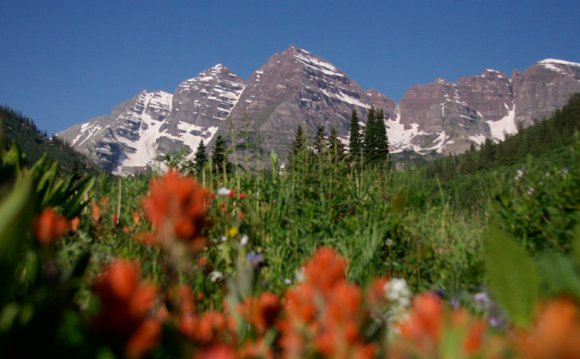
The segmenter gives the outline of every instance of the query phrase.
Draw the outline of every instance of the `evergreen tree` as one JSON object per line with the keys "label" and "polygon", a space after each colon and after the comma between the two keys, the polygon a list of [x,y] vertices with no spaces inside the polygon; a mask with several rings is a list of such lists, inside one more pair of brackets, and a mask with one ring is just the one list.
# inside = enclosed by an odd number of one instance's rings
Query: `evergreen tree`
{"label": "evergreen tree", "polygon": [[349,159],[352,164],[360,164],[362,148],[362,142],[361,142],[359,121],[356,110],[353,109],[351,117],[350,128],[349,151]]}
{"label": "evergreen tree", "polygon": [[389,159],[389,147],[388,138],[384,121],[385,117],[384,113],[382,109],[377,111],[375,124],[376,128],[376,138],[375,149],[374,154],[375,162],[381,165],[388,165]]}
{"label": "evergreen tree", "polygon": [[320,156],[324,153],[325,145],[324,132],[324,128],[322,125],[318,125],[317,128],[313,143],[313,147],[316,154]]}
{"label": "evergreen tree", "polygon": [[302,155],[306,152],[307,148],[307,140],[301,125],[300,124],[297,128],[294,139],[291,145],[290,152],[288,156],[289,167],[291,168],[294,167],[295,163],[298,159]]}
{"label": "evergreen tree", "polygon": [[334,163],[344,160],[344,146],[338,137],[338,133],[336,128],[332,127],[330,135],[328,139],[328,148],[331,159]]}
{"label": "evergreen tree", "polygon": [[203,169],[208,161],[207,153],[206,152],[206,148],[204,144],[204,143],[203,139],[199,144],[197,149],[195,153],[195,171],[198,176],[202,173]]}
{"label": "evergreen tree", "polygon": [[375,146],[376,140],[376,113],[374,107],[369,110],[367,118],[367,122],[364,133],[363,147],[364,161],[366,165],[372,162],[373,154]]}
{"label": "evergreen tree", "polygon": [[230,166],[227,160],[227,156],[226,151],[227,148],[225,138],[220,135],[217,135],[216,142],[214,147],[212,156],[213,166],[215,173],[221,173],[225,170],[229,172]]}
{"label": "evergreen tree", "polygon": [[377,110],[372,107],[369,111],[367,124],[365,129],[364,146],[364,162],[368,165],[376,165],[387,166],[389,161],[389,147],[385,124],[384,123],[384,112],[381,110]]}

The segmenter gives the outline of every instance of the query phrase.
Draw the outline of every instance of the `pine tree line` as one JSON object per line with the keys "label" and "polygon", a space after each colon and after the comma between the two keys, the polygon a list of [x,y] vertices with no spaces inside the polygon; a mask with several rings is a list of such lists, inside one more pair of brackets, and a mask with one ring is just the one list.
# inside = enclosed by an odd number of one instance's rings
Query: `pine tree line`
{"label": "pine tree line", "polygon": [[377,167],[388,168],[390,159],[389,154],[389,144],[384,120],[385,118],[384,111],[373,108],[369,109],[366,125],[362,131],[356,110],[352,110],[349,133],[350,132],[348,152],[338,137],[337,128],[331,128],[329,136],[325,137],[325,130],[322,125],[318,125],[310,147],[303,129],[299,124],[289,151],[288,160],[290,167],[299,160],[303,161],[316,157],[320,159],[327,158],[333,161],[346,161],[351,167],[359,169],[363,167]]}
{"label": "pine tree line", "polygon": [[569,145],[574,141],[574,137],[580,130],[580,92],[571,97],[569,101],[563,108],[556,110],[550,118],[542,120],[527,128],[519,128],[517,134],[506,137],[504,141],[495,144],[491,139],[487,139],[477,150],[474,143],[466,153],[459,155],[450,155],[430,162],[424,166],[425,177],[429,178],[436,177],[442,180],[449,180],[460,174],[472,174],[478,171],[485,170],[501,166],[508,166],[514,164],[529,155],[538,156],[556,148]]}

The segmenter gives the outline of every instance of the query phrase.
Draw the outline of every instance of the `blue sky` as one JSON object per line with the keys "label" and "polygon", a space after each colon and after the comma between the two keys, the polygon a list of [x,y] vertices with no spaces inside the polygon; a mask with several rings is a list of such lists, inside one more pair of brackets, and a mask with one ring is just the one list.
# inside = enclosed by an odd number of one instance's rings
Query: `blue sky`
{"label": "blue sky", "polygon": [[274,53],[283,51],[292,43],[330,61],[365,88],[374,88],[397,101],[411,85],[430,82],[440,77],[456,81],[460,76],[478,74],[488,67],[510,73],[515,69],[523,70],[543,58],[556,58],[580,62],[580,1],[574,0],[357,0],[254,0],[175,0],[3,0],[0,6],[0,102],[22,112],[50,134],[98,115],[109,114],[114,106],[132,97],[141,89],[174,91],[178,83],[218,63],[222,63],[245,79]]}

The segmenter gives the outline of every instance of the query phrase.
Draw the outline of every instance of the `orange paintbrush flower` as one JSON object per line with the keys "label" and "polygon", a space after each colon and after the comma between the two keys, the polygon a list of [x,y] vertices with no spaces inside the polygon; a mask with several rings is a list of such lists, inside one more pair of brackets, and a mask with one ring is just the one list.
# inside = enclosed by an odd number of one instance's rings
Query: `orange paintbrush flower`
{"label": "orange paintbrush flower", "polygon": [[139,268],[137,264],[126,260],[116,260],[107,267],[96,279],[92,288],[100,301],[100,312],[94,319],[94,327],[98,334],[116,351],[131,357],[137,357],[141,356],[157,344],[160,333],[161,325],[154,317],[152,312],[158,290],[154,286],[141,282],[139,276]]}
{"label": "orange paintbrush flower", "polygon": [[571,299],[565,297],[561,297],[552,300],[546,304],[538,314],[535,325],[528,330],[519,334],[515,340],[520,350],[526,357],[539,359],[548,358],[578,358],[580,355],[580,313],[578,303]]}
{"label": "orange paintbrush flower", "polygon": [[425,293],[417,296],[413,299],[411,311],[408,319],[402,323],[400,329],[403,336],[411,341],[416,345],[418,349],[425,353],[434,353],[441,337],[443,320],[443,306],[438,297],[430,293]]}
{"label": "orange paintbrush flower", "polygon": [[36,219],[34,225],[34,235],[41,244],[45,245],[49,245],[56,239],[66,234],[69,229],[69,224],[67,220],[59,215],[52,209],[48,208],[43,210],[40,215]]}
{"label": "orange paintbrush flower", "polygon": [[263,293],[257,298],[248,298],[240,308],[240,314],[253,325],[257,329],[259,333],[263,333],[274,326],[281,310],[281,304],[278,296],[271,293]]}
{"label": "orange paintbrush flower", "polygon": [[150,187],[150,194],[144,199],[143,204],[146,215],[157,232],[157,241],[164,246],[174,239],[181,239],[198,249],[203,242],[202,231],[205,224],[205,218],[209,196],[209,192],[190,177],[183,177],[177,172],[172,170],[162,177],[151,182]]}
{"label": "orange paintbrush flower", "polygon": [[333,286],[340,282],[345,280],[346,261],[333,249],[328,247],[323,247],[318,249],[311,259],[304,265],[304,271],[306,278],[306,282],[313,285],[316,288],[323,293],[327,293]]}

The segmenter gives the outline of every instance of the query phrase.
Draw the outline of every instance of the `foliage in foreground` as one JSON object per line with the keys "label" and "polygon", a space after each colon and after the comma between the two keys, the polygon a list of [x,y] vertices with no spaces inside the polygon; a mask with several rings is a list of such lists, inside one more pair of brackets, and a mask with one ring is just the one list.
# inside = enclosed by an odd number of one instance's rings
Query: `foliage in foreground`
{"label": "foliage in foreground", "polygon": [[[0,206],[0,241],[3,291],[0,300],[0,342],[5,349],[24,356],[49,353],[58,356],[142,357],[302,358],[313,357],[569,357],[579,353],[580,315],[578,303],[580,296],[580,235],[566,236],[568,251],[539,253],[536,260],[511,236],[499,231],[476,235],[487,239],[485,264],[476,257],[484,252],[482,240],[471,247],[460,224],[451,225],[451,212],[445,205],[421,216],[405,205],[405,179],[360,176],[340,167],[325,167],[323,160],[313,165],[324,171],[346,171],[322,178],[303,168],[284,175],[272,172],[269,177],[229,178],[241,184],[237,189],[222,187],[207,190],[193,179],[173,171],[144,185],[142,181],[126,181],[123,211],[103,195],[86,207],[90,178],[76,183],[54,180],[55,172],[38,164],[35,171],[20,168],[13,154],[3,153],[3,168],[14,179],[4,184]],[[26,344],[35,336],[47,337],[49,345],[39,348]],[[486,283],[492,293],[470,291]],[[443,284],[447,293],[426,290]],[[497,300],[501,310],[489,298]]]}

